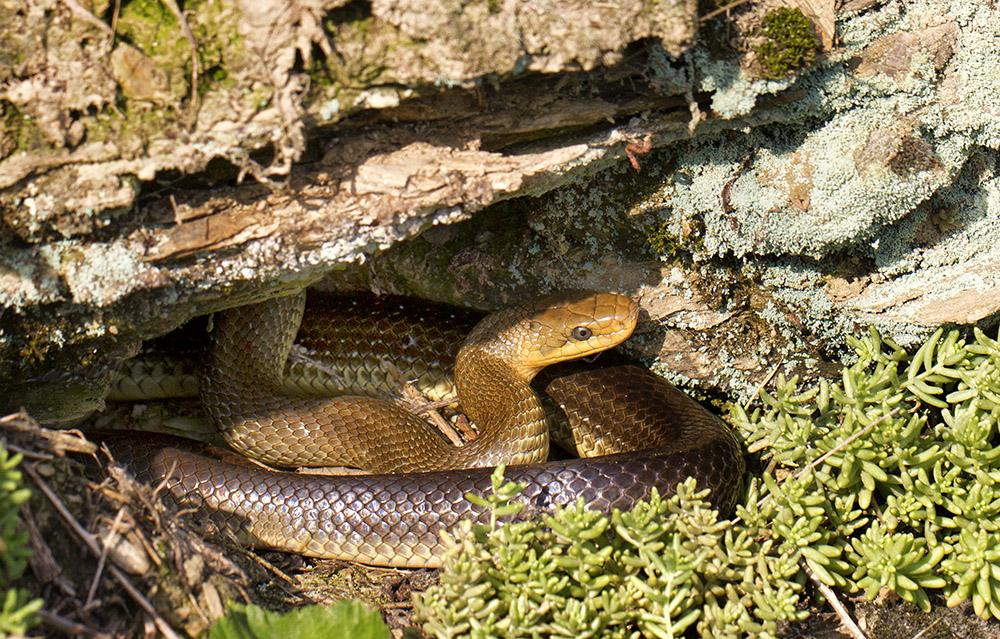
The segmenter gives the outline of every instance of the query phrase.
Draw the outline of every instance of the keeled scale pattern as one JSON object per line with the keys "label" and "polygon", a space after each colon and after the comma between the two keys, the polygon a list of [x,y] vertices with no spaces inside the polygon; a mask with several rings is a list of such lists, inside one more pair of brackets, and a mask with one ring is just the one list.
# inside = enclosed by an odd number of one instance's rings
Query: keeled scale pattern
{"label": "keeled scale pattern", "polygon": [[[625,340],[635,325],[637,306],[626,297],[612,294],[575,294],[521,303],[488,316],[474,328],[456,357],[456,383],[466,411],[479,427],[478,439],[463,447],[452,446],[431,425],[397,405],[380,399],[356,396],[325,398],[290,396],[283,387],[282,373],[304,310],[305,293],[301,293],[217,313],[201,389],[202,399],[224,439],[240,453],[277,466],[317,466],[348,465],[375,472],[406,472],[511,463],[528,463],[544,459],[548,452],[548,431],[541,403],[529,385],[531,377],[545,364],[602,350]],[[593,335],[585,340],[570,339],[572,328],[585,324]]]}
{"label": "keeled scale pattern", "polygon": [[[170,488],[179,499],[199,506],[215,520],[254,545],[388,565],[436,565],[440,550],[439,531],[462,519],[480,516],[464,498],[466,492],[488,490],[490,469],[417,474],[334,477],[304,476],[231,465],[173,447],[179,442],[116,433],[109,442],[118,457],[151,480],[161,477],[177,462],[176,480]],[[607,362],[559,372],[546,379],[546,390],[569,411],[577,428],[576,445],[583,454],[602,454],[619,450],[658,449],[592,459],[508,468],[507,479],[527,482],[525,516],[583,498],[597,509],[626,508],[656,487],[663,492],[689,475],[713,490],[713,498],[722,509],[731,508],[743,474],[742,444],[725,425],[684,394],[644,369]],[[261,437],[273,452],[273,459],[302,458],[304,450],[329,462],[331,449],[344,444],[333,435],[299,433],[319,428],[308,416],[341,409],[343,400],[292,398],[276,386],[274,369],[283,353],[263,351],[266,362],[260,362],[259,339],[274,345],[274,335],[259,333],[261,324],[244,310],[220,318],[222,353],[248,364],[253,372],[228,379],[230,362],[223,362],[215,388],[211,380],[203,393],[215,395],[217,419],[263,422],[263,429],[247,436],[242,446],[254,446]],[[362,301],[357,322],[345,322],[346,329],[323,325],[323,315],[311,315],[298,338],[307,349],[343,351],[332,358],[354,360],[358,369],[378,368],[379,339],[406,359],[428,359],[428,343],[445,362],[455,352],[453,328],[441,329],[433,312],[416,318],[402,309],[371,309],[389,315],[396,324],[387,338],[373,336],[370,348],[357,335],[364,310]],[[301,314],[301,298],[289,298],[264,310],[278,314],[269,320],[283,325]],[[499,393],[500,399],[510,399],[507,380],[485,378],[481,392]],[[386,402],[350,397],[344,410],[354,412],[358,402],[373,402],[366,410],[376,416]],[[402,448],[411,453],[417,447],[405,441]],[[493,464],[503,460],[486,457],[483,463]],[[420,340],[401,339],[399,335],[416,335]]]}
{"label": "keeled scale pattern", "polygon": [[[462,519],[486,521],[487,515],[464,499],[469,491],[484,493],[490,488],[491,467],[443,472],[345,476],[301,475],[232,464],[184,449],[185,441],[171,436],[115,432],[105,437],[112,454],[145,481],[158,481],[173,469],[169,490],[183,505],[193,506],[246,543],[259,547],[276,548],[318,557],[349,559],[368,564],[405,567],[438,566],[444,547],[439,532]],[[668,453],[652,450],[584,460],[573,460],[507,468],[506,478],[528,484],[519,499],[527,505],[518,516],[529,517],[558,505],[569,505],[582,496],[591,507],[608,512],[613,508],[628,509],[636,500],[648,497],[653,486],[665,494],[686,477],[695,476],[709,485],[723,486],[732,481],[729,442],[720,440],[692,451]]]}

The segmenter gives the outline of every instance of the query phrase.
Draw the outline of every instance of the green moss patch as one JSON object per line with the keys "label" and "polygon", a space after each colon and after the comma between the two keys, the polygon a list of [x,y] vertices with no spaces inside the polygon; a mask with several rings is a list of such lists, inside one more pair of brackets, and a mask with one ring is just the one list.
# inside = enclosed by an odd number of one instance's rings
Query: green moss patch
{"label": "green moss patch", "polygon": [[815,59],[818,43],[810,21],[800,10],[783,7],[767,13],[762,21],[761,33],[766,39],[758,51],[758,57],[762,70],[762,76],[771,79],[781,79],[792,71],[810,65]]}

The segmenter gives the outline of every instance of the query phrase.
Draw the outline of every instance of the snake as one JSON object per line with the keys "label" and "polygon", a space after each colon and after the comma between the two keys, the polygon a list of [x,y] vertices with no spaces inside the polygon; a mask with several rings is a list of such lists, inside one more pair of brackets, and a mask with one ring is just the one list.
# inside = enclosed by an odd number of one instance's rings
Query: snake
{"label": "snake", "polygon": [[[605,355],[603,361],[582,361],[624,342],[636,326],[639,306],[626,296],[612,293],[572,292],[516,303],[477,321],[468,313],[428,304],[417,311],[403,311],[395,298],[361,298],[361,302],[309,295],[309,313],[303,292],[217,313],[200,379],[202,402],[223,439],[239,456],[165,435],[119,431],[103,435],[111,455],[142,480],[165,483],[171,495],[247,545],[382,566],[439,567],[448,544],[441,532],[465,520],[488,524],[490,514],[465,497],[470,493],[487,493],[495,465],[506,464],[505,480],[523,483],[516,519],[533,517],[581,501],[601,511],[626,510],[656,490],[666,495],[688,476],[712,490],[710,500],[724,511],[733,507],[741,488],[745,467],[742,442],[736,433],[698,403],[647,369]],[[289,383],[288,357],[295,342],[311,355],[348,363],[338,385],[365,393],[385,384],[387,361],[430,383],[433,396],[457,396],[462,409],[478,428],[477,437],[461,447],[448,442],[434,427],[396,403],[368,395],[318,396]],[[374,474],[335,476],[302,474],[261,467],[246,457],[277,467],[348,465]],[[561,446],[586,457],[549,461],[549,414],[562,411],[566,419],[553,432]],[[373,318],[382,318],[383,331],[375,334]]]}

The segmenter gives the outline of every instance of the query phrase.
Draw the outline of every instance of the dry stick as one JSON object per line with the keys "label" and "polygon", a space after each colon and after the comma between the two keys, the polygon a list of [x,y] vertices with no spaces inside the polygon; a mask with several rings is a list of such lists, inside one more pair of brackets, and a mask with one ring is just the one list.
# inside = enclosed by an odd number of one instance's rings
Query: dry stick
{"label": "dry stick", "polygon": [[737,0],[704,15],[700,17],[699,21],[703,22],[707,21],[732,9],[750,1],[751,0]]}
{"label": "dry stick", "polygon": [[[83,541],[94,556],[100,558],[101,550],[93,536],[85,530],[82,526],[68,510],[59,498],[37,472],[32,463],[25,463],[22,467],[53,506],[73,532]],[[182,639],[177,634],[155,609],[146,597],[135,587],[124,573],[117,566],[111,565],[108,571],[130,596],[151,618],[159,631],[169,639]]]}
{"label": "dry stick", "polygon": [[51,461],[57,459],[54,455],[26,449],[20,446],[8,442],[5,445],[7,449],[13,452],[21,454],[26,459],[40,461]]}
{"label": "dry stick", "polygon": [[[800,561],[799,565],[817,586],[831,604],[841,621],[856,639],[867,639],[866,635],[857,627],[846,608],[841,604],[834,591],[830,587],[819,580],[804,561]],[[902,407],[897,407],[846,439],[840,442],[829,451],[795,473],[793,477],[798,478],[807,471],[813,468],[855,440],[868,432],[878,424],[898,413]],[[758,501],[758,506],[764,505],[772,495],[768,493]],[[733,522],[739,521],[739,516]]]}
{"label": "dry stick", "polygon": [[128,523],[131,530],[135,532],[133,539],[138,541],[152,562],[159,568],[163,562],[159,555],[152,547],[145,534],[141,534],[137,523],[130,513],[126,513],[128,516]]}
{"label": "dry stick", "polygon": [[201,618],[206,625],[211,625],[212,621],[202,609],[196,598],[189,588],[186,588],[186,594],[194,610]]}
{"label": "dry stick", "polygon": [[922,637],[934,627],[940,623],[944,621],[945,617],[941,616],[914,636],[912,639],[919,639]]}
{"label": "dry stick", "polygon": [[191,73],[191,89],[190,94],[192,119],[198,110],[198,91],[199,63],[197,55],[198,45],[196,40],[176,0],[163,0],[164,2],[177,19],[183,34],[188,41],[191,51],[192,70]]}
{"label": "dry stick", "polygon": [[247,558],[256,563],[266,570],[271,572],[292,586],[298,586],[298,582],[276,566],[260,556],[256,553],[243,550],[243,555]]}
{"label": "dry stick", "polygon": [[113,521],[103,542],[97,568],[94,575],[91,586],[83,607],[88,607],[94,599],[99,582],[105,566],[110,545],[119,525],[121,524],[124,514],[124,507],[120,507]]}
{"label": "dry stick", "polygon": [[70,8],[73,13],[89,24],[96,27],[112,37],[114,37],[114,30],[105,23],[99,19],[75,0],[61,0],[65,5]]}
{"label": "dry stick", "polygon": [[853,435],[839,443],[826,453],[822,455],[795,473],[793,477],[798,478],[807,471],[815,467],[837,452],[841,450],[853,441],[867,433],[878,424],[895,415],[901,410],[901,406],[896,408],[884,415]]}
{"label": "dry stick", "polygon": [[56,559],[50,546],[44,539],[39,529],[29,501],[21,505],[21,522],[29,537],[29,543],[33,552],[28,559],[29,564],[37,579],[43,584],[53,584],[65,597],[76,597],[77,593],[72,583],[65,575],[64,570]]}
{"label": "dry stick", "polygon": [[[22,410],[0,418],[0,426],[10,428],[18,432],[31,434],[32,436],[44,439],[49,452],[60,457],[67,452],[92,454],[97,448],[85,439],[79,430],[52,430],[40,427],[27,413]],[[38,457],[43,453],[31,452],[30,456]]]}
{"label": "dry stick", "polygon": [[[888,418],[898,413],[901,408],[897,407],[846,439],[840,442],[830,450],[808,464],[793,474],[793,478],[798,478],[807,471],[813,468],[824,461],[832,455],[841,450],[856,439],[869,432],[872,428]],[[758,507],[764,505],[772,495],[768,493],[757,502]],[[733,519],[733,523],[739,522],[741,518],[737,517]]]}
{"label": "dry stick", "polygon": [[469,436],[470,432],[459,433],[456,429],[435,410],[431,408],[422,395],[404,376],[398,368],[390,363],[386,363],[388,370],[402,388],[404,396],[418,402],[423,402],[423,412],[436,428],[450,440],[453,445],[461,447],[464,443],[462,435]]}
{"label": "dry stick", "polygon": [[[819,579],[803,560],[800,566],[830,603],[841,622],[855,639],[869,639],[851,618],[850,614],[840,601],[833,589]],[[795,473],[793,477],[797,478],[809,470],[815,467],[846,446],[871,430],[878,424],[898,413],[902,407],[897,407],[846,439],[840,442],[829,451],[811,462]],[[745,412],[782,365],[782,359],[771,371],[757,387],[751,397],[743,407]],[[746,0],[739,1],[703,17],[703,21],[716,15],[722,11],[742,3]],[[764,505],[771,495],[767,494],[758,501],[758,506]],[[732,522],[740,521],[738,516]]]}
{"label": "dry stick", "polygon": [[802,568],[831,605],[841,622],[854,639],[869,639],[854,621],[851,617],[849,612],[843,605],[832,588],[820,580],[807,565],[802,564]]}
{"label": "dry stick", "polygon": [[113,639],[112,635],[96,630],[77,621],[71,620],[52,612],[42,609],[37,613],[43,622],[62,632],[67,636],[78,636],[83,635],[91,637],[95,639]]}
{"label": "dry stick", "polygon": [[772,379],[783,364],[784,362],[784,356],[778,363],[777,363],[763,380],[759,383],[754,392],[746,402],[743,407],[744,412],[748,410],[750,405],[758,398],[760,393],[763,389]]}
{"label": "dry stick", "polygon": [[336,367],[322,360],[311,357],[296,345],[291,350],[289,354],[289,360],[303,364],[309,368],[319,371],[328,376],[331,381],[345,389],[348,385]]}
{"label": "dry stick", "polygon": [[[851,618],[850,614],[840,601],[834,590],[817,577],[804,561],[800,561],[800,566],[809,577],[831,605],[843,625],[855,639],[868,639],[864,633]],[[870,431],[878,424],[898,413],[902,407],[897,407],[846,439],[840,442],[829,451],[811,462],[792,475],[797,478],[809,470],[815,467],[852,442]],[[754,396],[744,407],[744,411],[770,380],[776,372],[781,364],[780,362],[756,389]],[[764,505],[771,496],[767,494],[758,501],[758,506]],[[741,518],[737,517],[734,523]]]}

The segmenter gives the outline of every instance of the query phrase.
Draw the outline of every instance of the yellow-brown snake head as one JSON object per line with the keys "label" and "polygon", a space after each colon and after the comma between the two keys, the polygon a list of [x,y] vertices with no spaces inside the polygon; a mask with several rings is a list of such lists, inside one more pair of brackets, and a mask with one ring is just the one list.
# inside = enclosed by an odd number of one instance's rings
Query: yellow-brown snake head
{"label": "yellow-brown snake head", "polygon": [[463,351],[476,350],[489,353],[505,362],[525,379],[530,379],[544,367],[559,362],[595,354],[618,345],[630,336],[636,325],[639,307],[633,300],[622,294],[581,291],[552,295],[513,306],[506,311],[489,316],[473,330],[463,344]]}

